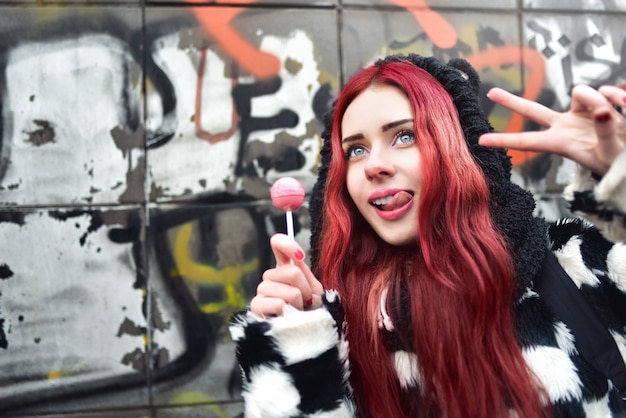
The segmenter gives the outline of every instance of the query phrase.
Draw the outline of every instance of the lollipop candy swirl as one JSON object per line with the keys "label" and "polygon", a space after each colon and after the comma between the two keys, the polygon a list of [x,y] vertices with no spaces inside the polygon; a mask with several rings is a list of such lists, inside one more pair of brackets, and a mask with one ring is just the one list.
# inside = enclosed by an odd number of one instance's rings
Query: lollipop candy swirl
{"label": "lollipop candy swirl", "polygon": [[292,177],[283,177],[274,182],[274,183],[270,190],[270,196],[274,205],[279,209],[286,212],[287,229],[289,237],[293,238],[294,234],[293,227],[293,218],[292,211],[297,210],[303,203],[305,196],[305,192],[301,183],[296,179]]}

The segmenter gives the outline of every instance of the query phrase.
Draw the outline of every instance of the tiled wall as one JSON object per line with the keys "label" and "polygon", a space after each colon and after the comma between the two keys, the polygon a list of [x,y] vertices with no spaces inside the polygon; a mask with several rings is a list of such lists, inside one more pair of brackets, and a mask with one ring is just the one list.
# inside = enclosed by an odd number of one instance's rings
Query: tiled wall
{"label": "tiled wall", "polygon": [[[626,76],[626,0],[273,0],[189,1],[0,0],[0,416],[109,417],[232,417],[242,413],[239,376],[227,330],[227,319],[250,299],[263,270],[272,265],[268,237],[284,228],[284,217],[269,202],[269,187],[280,175],[296,176],[309,191],[315,179],[322,119],[342,83],[360,67],[385,54],[414,52],[448,59],[460,55],[475,65],[484,81],[482,96],[490,86],[501,86],[559,110],[567,108],[572,84],[622,83]],[[567,212],[557,196],[573,167],[570,162],[544,155],[514,153],[515,180],[538,195],[538,213],[551,220]],[[537,128],[484,99],[484,106],[495,129],[512,131]],[[306,248],[309,237],[305,206],[296,213],[297,238]]]}

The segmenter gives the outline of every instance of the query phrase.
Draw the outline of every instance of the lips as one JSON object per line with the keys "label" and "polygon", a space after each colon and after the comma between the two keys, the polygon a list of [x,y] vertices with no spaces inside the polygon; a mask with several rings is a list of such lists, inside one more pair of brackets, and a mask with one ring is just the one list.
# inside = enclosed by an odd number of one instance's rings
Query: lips
{"label": "lips", "polygon": [[381,198],[376,199],[371,203],[379,209],[385,211],[392,211],[409,203],[414,196],[410,193],[405,191],[401,191],[393,195],[391,195]]}
{"label": "lips", "polygon": [[414,198],[414,193],[406,190],[384,190],[373,193],[368,200],[371,205],[375,208],[377,213],[384,219],[391,220],[398,218],[408,211],[410,208]]}

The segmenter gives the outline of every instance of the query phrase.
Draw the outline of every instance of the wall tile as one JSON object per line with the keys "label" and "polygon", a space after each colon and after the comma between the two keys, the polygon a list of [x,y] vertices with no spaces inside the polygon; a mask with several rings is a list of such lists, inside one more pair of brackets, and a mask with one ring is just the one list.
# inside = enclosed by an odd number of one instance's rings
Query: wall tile
{"label": "wall tile", "polygon": [[[233,314],[243,309],[255,293],[263,271],[275,264],[269,246],[269,237],[278,231],[285,232],[285,215],[267,202],[263,203],[232,205],[194,205],[162,206],[151,211],[150,240],[154,245],[150,250],[151,270],[151,293],[160,313],[154,317],[154,350],[161,354],[152,374],[156,382],[152,392],[156,405],[168,406],[240,401],[240,372],[235,359],[235,349],[227,330],[229,321]],[[309,237],[306,208],[304,207],[295,213],[296,236],[303,248],[307,248]]]}
{"label": "wall tile", "polygon": [[626,0],[612,0],[608,1],[604,0],[569,0],[565,2],[557,0],[524,0],[523,4],[525,8],[532,9],[557,9],[566,10],[605,11],[626,11]]}
{"label": "wall tile", "polygon": [[[148,10],[147,17],[148,73],[154,89],[148,93],[148,118],[150,193],[150,201],[188,200],[198,196],[210,196],[218,194],[237,195],[244,192],[255,197],[267,197],[270,184],[280,175],[291,175],[301,178],[308,189],[312,186],[312,174],[316,169],[321,122],[331,100],[331,93],[338,88],[338,51],[334,12],[325,10],[305,10],[210,8],[185,10],[170,8]],[[225,16],[217,12],[235,16],[228,30],[217,33],[213,27]],[[239,46],[233,50],[227,43]]]}
{"label": "wall tile", "polygon": [[[142,201],[144,177],[144,138],[142,125],[141,88],[141,10],[137,8],[70,9],[66,8],[8,8],[0,16],[0,48],[6,60],[1,82],[7,86],[2,103],[4,111],[0,189],[0,201],[5,205],[43,205],[123,203]],[[36,24],[45,18],[47,23],[43,26]]]}
{"label": "wall tile", "polygon": [[410,9],[416,9],[429,7],[438,8],[476,8],[480,9],[503,8],[514,9],[516,6],[516,0],[494,0],[487,2],[480,0],[342,0],[343,4],[347,6],[353,5],[370,6],[395,6]]}
{"label": "wall tile", "polygon": [[[141,231],[143,224],[141,212],[138,208],[94,209],[0,210],[0,269],[2,276],[0,283],[0,348],[0,409],[29,404],[29,411],[52,412],[59,410],[92,407],[93,403],[81,400],[96,394],[112,392],[119,388],[137,389],[114,401],[108,396],[107,406],[130,406],[147,405],[145,340],[147,324],[144,308],[145,279],[141,274],[143,259]],[[70,394],[73,402],[67,402]]]}

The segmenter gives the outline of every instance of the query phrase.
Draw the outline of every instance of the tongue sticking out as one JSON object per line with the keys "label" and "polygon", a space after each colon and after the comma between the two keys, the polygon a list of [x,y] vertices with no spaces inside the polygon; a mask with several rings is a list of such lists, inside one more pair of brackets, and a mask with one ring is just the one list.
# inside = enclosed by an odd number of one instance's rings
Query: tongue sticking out
{"label": "tongue sticking out", "polygon": [[385,211],[391,211],[403,206],[407,204],[413,197],[410,193],[403,191],[394,195],[392,199],[388,204],[384,205],[381,209]]}

